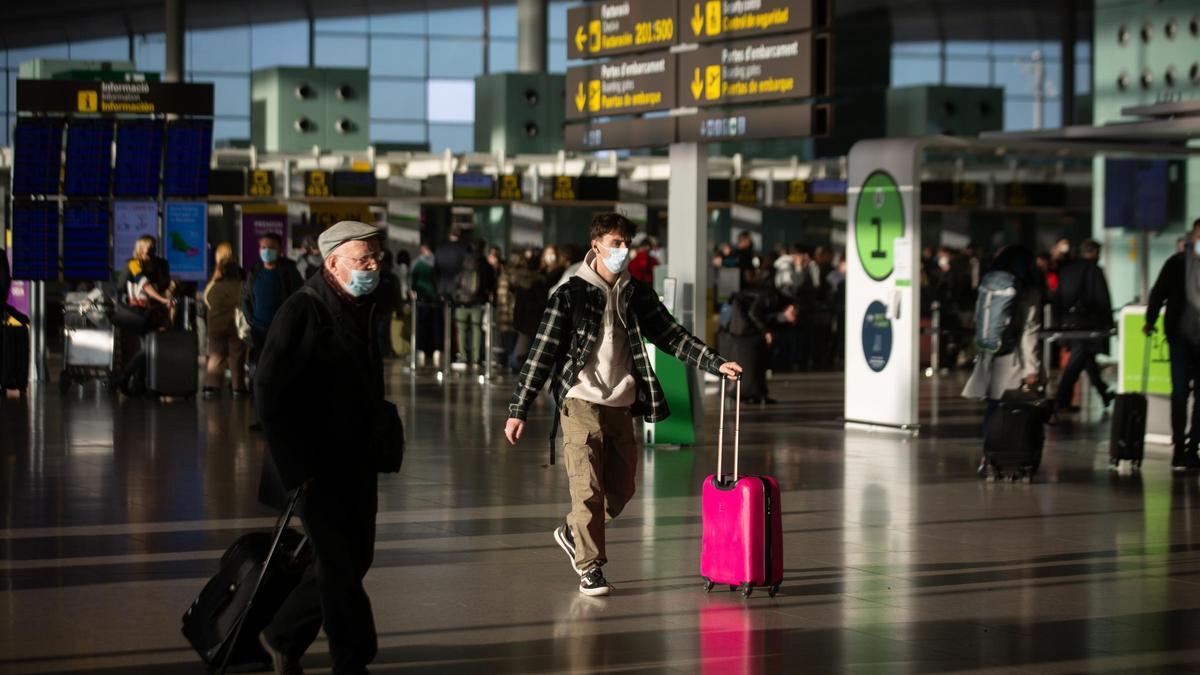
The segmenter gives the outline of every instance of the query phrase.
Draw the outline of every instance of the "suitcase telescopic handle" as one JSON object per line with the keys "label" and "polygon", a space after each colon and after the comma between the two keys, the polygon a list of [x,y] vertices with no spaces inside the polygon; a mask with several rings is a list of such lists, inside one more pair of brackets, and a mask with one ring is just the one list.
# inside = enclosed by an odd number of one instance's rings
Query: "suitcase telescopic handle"
{"label": "suitcase telescopic handle", "polygon": [[1145,340],[1142,369],[1142,385],[1141,392],[1143,396],[1148,396],[1148,383],[1150,364],[1154,334],[1144,336]]}
{"label": "suitcase telescopic handle", "polygon": [[[723,474],[724,433],[726,404],[726,387],[728,378],[722,375],[720,396],[721,398],[718,435],[718,448],[717,471],[716,475],[718,483],[722,482]],[[733,482],[736,483],[738,476],[738,469],[740,449],[740,402],[741,374],[735,377],[735,411],[734,436]]]}

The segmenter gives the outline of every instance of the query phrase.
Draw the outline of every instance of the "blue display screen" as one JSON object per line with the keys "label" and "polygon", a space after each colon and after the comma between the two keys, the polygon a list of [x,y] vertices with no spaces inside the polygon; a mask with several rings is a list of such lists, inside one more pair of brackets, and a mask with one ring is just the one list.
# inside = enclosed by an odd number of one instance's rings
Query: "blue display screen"
{"label": "blue display screen", "polygon": [[63,212],[63,275],[65,280],[92,281],[106,280],[110,277],[109,263],[110,215],[107,201],[66,202]]}
{"label": "blue display screen", "polygon": [[60,118],[20,118],[13,129],[14,153],[13,194],[22,196],[33,195],[58,195],[64,120]]}
{"label": "blue display screen", "polygon": [[12,275],[14,279],[40,281],[58,279],[58,205],[54,202],[23,203],[18,202],[13,204],[12,235]]}
{"label": "blue display screen", "polygon": [[185,120],[170,123],[167,128],[166,137],[166,153],[163,168],[163,192],[166,197],[199,197],[208,195],[213,130],[211,120]]}
{"label": "blue display screen", "polygon": [[1165,228],[1168,222],[1169,176],[1168,160],[1140,160],[1110,159],[1105,161],[1105,227],[1156,231]]}
{"label": "blue display screen", "polygon": [[145,120],[132,120],[119,123],[116,135],[116,159],[114,173],[113,194],[120,197],[157,197],[158,191],[163,141],[163,128],[160,122]]}
{"label": "blue display screen", "polygon": [[66,160],[64,186],[64,194],[68,196],[83,196],[108,197],[112,172],[112,143],[114,136],[113,122],[106,120],[73,120],[67,130]]}

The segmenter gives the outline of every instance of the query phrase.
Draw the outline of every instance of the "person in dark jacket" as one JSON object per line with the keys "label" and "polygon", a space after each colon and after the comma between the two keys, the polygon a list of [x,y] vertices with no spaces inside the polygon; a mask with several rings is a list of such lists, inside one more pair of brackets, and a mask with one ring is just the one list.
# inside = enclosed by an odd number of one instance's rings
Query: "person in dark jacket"
{"label": "person in dark jacket", "polygon": [[[1101,247],[1098,242],[1088,239],[1080,244],[1078,259],[1069,263],[1060,270],[1059,289],[1054,295],[1055,318],[1060,327],[1073,331],[1108,331],[1113,327],[1112,302],[1104,274],[1097,262]],[[1105,406],[1110,405],[1115,396],[1101,377],[1100,370],[1095,360],[1096,354],[1108,354],[1109,337],[1065,341],[1066,348],[1070,350],[1071,356],[1062,373],[1057,393],[1059,410],[1069,410],[1076,383],[1081,373],[1086,371],[1092,384],[1100,395]]]}
{"label": "person in dark jacket", "polygon": [[[286,300],[299,289],[304,282],[295,263],[281,254],[282,240],[276,233],[266,233],[259,240],[260,262],[255,265],[243,287],[240,308],[251,329],[248,361],[250,376],[253,378],[268,333],[276,313]],[[261,426],[257,420],[251,423],[251,429],[257,429]]]}
{"label": "person in dark jacket", "polygon": [[[1164,265],[1151,291],[1143,330],[1147,336],[1152,335],[1164,302],[1166,306],[1164,330],[1169,347],[1172,391],[1171,396],[1171,416],[1173,452],[1172,467],[1174,471],[1189,471],[1200,470],[1200,217],[1194,221],[1188,247],[1184,251],[1171,256]],[[1197,402],[1191,409],[1190,432],[1187,424],[1189,396],[1194,396]]]}
{"label": "person in dark jacket", "polygon": [[435,260],[435,273],[438,293],[445,301],[453,298],[459,275],[462,271],[464,260],[471,252],[466,242],[462,241],[463,229],[456,225],[451,230],[447,241],[438,246],[434,252]]}
{"label": "person in dark jacket", "polygon": [[344,220],[324,232],[318,240],[325,262],[321,272],[305,282],[305,288],[284,302],[268,332],[255,379],[255,395],[269,449],[264,465],[260,499],[279,508],[278,487],[289,491],[304,487],[299,510],[316,559],[259,638],[274,660],[276,673],[300,673],[299,660],[323,626],[328,639],[335,673],[364,673],[377,652],[377,641],[371,606],[361,581],[373,562],[377,500],[377,476],[370,450],[375,411],[383,404],[384,388],[382,358],[370,333],[374,314],[378,310],[373,294],[379,284],[382,227]]}
{"label": "person in dark jacket", "polygon": [[650,363],[643,337],[665,353],[712,374],[733,378],[742,371],[738,364],[724,360],[675,321],[651,287],[630,278],[627,270],[629,246],[637,228],[626,218],[613,212],[595,215],[590,228],[592,246],[577,274],[552,296],[515,388],[504,433],[510,445],[522,438],[529,409],[541,388],[550,380],[564,432],[563,446],[572,506],[565,523],[554,530],[554,540],[570,558],[573,571],[579,576],[579,591],[586,596],[606,595],[612,590],[601,569],[607,561],[605,545],[606,520],[618,516],[634,494],[639,453],[633,425],[634,415],[655,423],[671,415],[665,396]]}

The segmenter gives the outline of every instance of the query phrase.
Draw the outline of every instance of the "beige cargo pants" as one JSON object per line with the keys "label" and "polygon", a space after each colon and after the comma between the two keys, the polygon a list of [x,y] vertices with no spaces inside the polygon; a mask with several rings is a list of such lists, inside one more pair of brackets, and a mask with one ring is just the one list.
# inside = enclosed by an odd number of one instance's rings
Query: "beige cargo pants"
{"label": "beige cargo pants", "polygon": [[561,426],[563,430],[563,450],[572,504],[566,520],[575,544],[575,566],[580,573],[607,562],[605,550],[605,522],[619,515],[634,494],[639,447],[629,409],[604,406],[575,399],[567,399],[561,411]]}

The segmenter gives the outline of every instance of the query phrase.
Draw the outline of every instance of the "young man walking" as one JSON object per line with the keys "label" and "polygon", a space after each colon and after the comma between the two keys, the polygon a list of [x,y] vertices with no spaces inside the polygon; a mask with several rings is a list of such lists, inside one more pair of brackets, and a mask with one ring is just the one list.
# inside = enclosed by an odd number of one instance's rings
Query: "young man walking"
{"label": "young man walking", "polygon": [[528,410],[543,385],[551,379],[551,393],[559,408],[563,433],[563,448],[572,504],[565,523],[554,531],[554,539],[570,558],[573,568],[580,577],[580,593],[591,596],[607,595],[612,590],[601,569],[607,561],[605,550],[605,520],[617,517],[634,494],[639,445],[635,435],[633,417],[640,416],[648,422],[659,422],[670,415],[665,396],[649,363],[643,337],[664,352],[715,375],[734,377],[742,371],[737,363],[727,362],[674,321],[651,287],[630,278],[627,269],[629,245],[636,231],[632,222],[617,213],[596,215],[590,227],[591,248],[576,274],[551,297],[514,392],[504,433],[512,445],[522,436]]}

